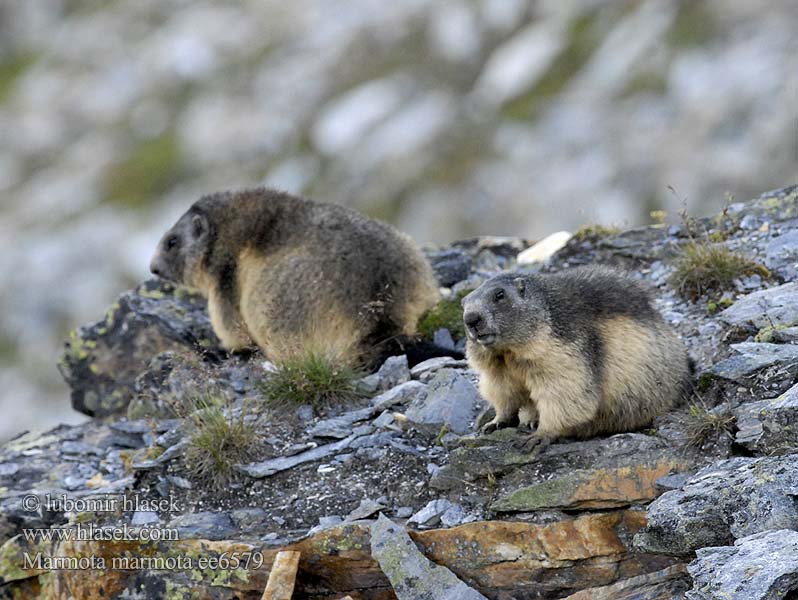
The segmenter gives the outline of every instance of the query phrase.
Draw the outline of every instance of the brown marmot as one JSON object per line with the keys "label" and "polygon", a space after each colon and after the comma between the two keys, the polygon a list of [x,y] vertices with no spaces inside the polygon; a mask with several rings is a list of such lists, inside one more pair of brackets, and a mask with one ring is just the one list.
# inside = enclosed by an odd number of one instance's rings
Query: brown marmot
{"label": "brown marmot", "polygon": [[207,195],[198,200],[163,237],[149,267],[153,274],[197,289],[208,298],[208,308],[214,330],[225,348],[234,352],[257,344],[269,359],[278,362],[298,352],[314,352],[350,364],[363,364],[374,345],[396,336],[414,334],[418,318],[438,300],[438,288],[431,267],[411,239],[390,226],[338,205],[319,203],[267,188]]}
{"label": "brown marmot", "polygon": [[651,423],[653,418],[676,405],[691,389],[692,364],[684,345],[654,307],[645,287],[631,277],[605,267],[582,267],[554,274],[540,275],[501,274],[487,281],[463,299],[464,317],[468,340],[466,353],[471,366],[479,372],[481,393],[496,410],[496,417],[482,428],[486,432],[510,425],[537,426],[530,443],[547,442],[560,437],[586,438],[601,433],[632,431]]}

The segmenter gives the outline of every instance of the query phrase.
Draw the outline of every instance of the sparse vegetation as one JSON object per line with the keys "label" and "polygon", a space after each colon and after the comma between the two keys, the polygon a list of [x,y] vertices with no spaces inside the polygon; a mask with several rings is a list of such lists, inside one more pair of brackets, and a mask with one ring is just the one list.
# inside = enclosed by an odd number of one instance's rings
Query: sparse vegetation
{"label": "sparse vegetation", "polygon": [[733,425],[736,418],[728,411],[711,410],[700,404],[694,403],[689,406],[686,425],[687,443],[690,447],[701,448],[707,444],[712,443],[733,435]]}
{"label": "sparse vegetation", "polygon": [[608,237],[620,233],[620,228],[612,226],[607,226],[600,224],[587,224],[578,229],[574,234],[573,238],[578,241],[583,241],[589,239],[596,239],[604,237]]}
{"label": "sparse vegetation", "polygon": [[465,290],[456,294],[451,298],[442,300],[426,313],[422,317],[419,321],[417,328],[419,333],[426,337],[431,338],[436,330],[443,328],[447,328],[455,338],[462,338],[466,335],[462,319],[462,310],[461,301],[472,290]]}
{"label": "sparse vegetation", "polygon": [[181,158],[178,140],[173,133],[167,132],[154,139],[143,141],[132,148],[125,159],[110,168],[105,185],[105,197],[111,202],[128,206],[138,207],[149,202],[157,195],[167,190],[179,177]]}
{"label": "sparse vegetation", "polygon": [[349,367],[342,365],[319,353],[300,354],[277,365],[277,370],[263,381],[261,388],[271,405],[294,405],[309,404],[315,406],[321,406],[350,401],[361,395],[356,388],[357,371]]}
{"label": "sparse vegetation", "polygon": [[694,300],[706,293],[718,293],[732,289],[735,279],[758,274],[765,278],[769,277],[770,273],[767,268],[733,251],[724,245],[694,241],[684,247],[676,261],[671,283],[684,297]]}
{"label": "sparse vegetation", "polygon": [[246,420],[246,410],[234,415],[230,408],[225,408],[222,399],[210,397],[197,401],[198,409],[187,417],[191,430],[185,453],[185,465],[194,479],[218,491],[223,490],[239,476],[234,466],[251,460],[257,455],[259,438],[255,426]]}

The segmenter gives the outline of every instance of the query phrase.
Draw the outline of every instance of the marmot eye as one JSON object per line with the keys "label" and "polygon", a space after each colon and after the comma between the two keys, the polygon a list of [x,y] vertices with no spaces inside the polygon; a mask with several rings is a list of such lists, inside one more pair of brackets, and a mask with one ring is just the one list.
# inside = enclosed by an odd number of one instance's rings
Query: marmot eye
{"label": "marmot eye", "polygon": [[501,290],[497,290],[494,294],[494,301],[499,301],[505,298],[505,294],[504,290],[499,289]]}
{"label": "marmot eye", "polygon": [[178,237],[176,236],[172,236],[166,240],[166,248],[170,250],[177,246],[178,242]]}

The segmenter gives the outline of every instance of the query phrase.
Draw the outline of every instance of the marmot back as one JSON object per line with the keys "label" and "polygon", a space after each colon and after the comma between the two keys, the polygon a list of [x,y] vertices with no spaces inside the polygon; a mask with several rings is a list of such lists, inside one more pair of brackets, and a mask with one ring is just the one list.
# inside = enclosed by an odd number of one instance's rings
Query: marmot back
{"label": "marmot back", "polygon": [[464,318],[468,337],[467,353],[470,364],[480,373],[480,392],[496,408],[496,417],[485,430],[515,424],[536,425],[539,438],[580,437],[634,430],[649,425],[654,417],[674,407],[688,394],[691,383],[691,366],[685,347],[656,310],[646,289],[632,277],[604,267],[584,267],[549,275],[502,274],[487,281],[463,300]]}
{"label": "marmot back", "polygon": [[268,189],[259,189],[208,195],[197,201],[162,238],[150,268],[154,274],[197,288],[208,298],[210,316],[215,331],[226,349],[237,350],[257,344],[270,360],[279,361],[297,352],[317,352],[351,364],[359,362],[373,345],[393,336],[413,334],[420,315],[437,301],[438,291],[432,269],[413,241],[393,228],[341,206],[315,202]]}

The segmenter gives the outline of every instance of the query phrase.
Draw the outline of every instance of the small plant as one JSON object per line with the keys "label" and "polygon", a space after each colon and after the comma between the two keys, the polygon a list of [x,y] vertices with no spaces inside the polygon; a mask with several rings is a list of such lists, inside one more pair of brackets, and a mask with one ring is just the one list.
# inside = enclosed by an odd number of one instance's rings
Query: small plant
{"label": "small plant", "polygon": [[257,454],[259,437],[255,426],[246,420],[246,411],[242,409],[236,416],[230,408],[225,409],[222,399],[209,397],[197,401],[198,409],[187,417],[190,433],[184,456],[186,467],[195,480],[207,485],[217,491],[223,490],[239,477],[235,465],[250,461]]}
{"label": "small plant", "polygon": [[435,331],[442,328],[448,329],[453,336],[458,339],[465,337],[465,330],[462,319],[463,315],[463,310],[461,304],[462,299],[472,290],[463,290],[454,295],[450,298],[441,300],[437,304],[421,317],[417,327],[418,333],[425,337],[430,338],[434,335]]}
{"label": "small plant", "polygon": [[320,353],[306,353],[284,360],[268,378],[263,381],[261,388],[269,402],[275,405],[294,405],[309,404],[313,406],[322,406],[338,403],[344,403],[358,398],[360,394],[356,388],[357,371],[333,360]]}
{"label": "small plant", "polygon": [[618,234],[620,231],[619,227],[600,225],[602,224],[587,224],[578,229],[573,235],[574,240],[578,241],[591,240],[595,240],[599,238],[607,237]]}
{"label": "small plant", "polygon": [[688,446],[695,448],[702,448],[708,443],[720,440],[725,437],[730,438],[733,434],[733,425],[736,418],[728,411],[718,411],[710,410],[698,403],[694,403],[689,406],[686,429]]}
{"label": "small plant", "polygon": [[723,245],[694,241],[685,246],[676,261],[671,283],[684,297],[694,300],[706,293],[719,293],[733,288],[734,279],[757,274],[765,278],[771,275],[767,268],[731,250]]}

